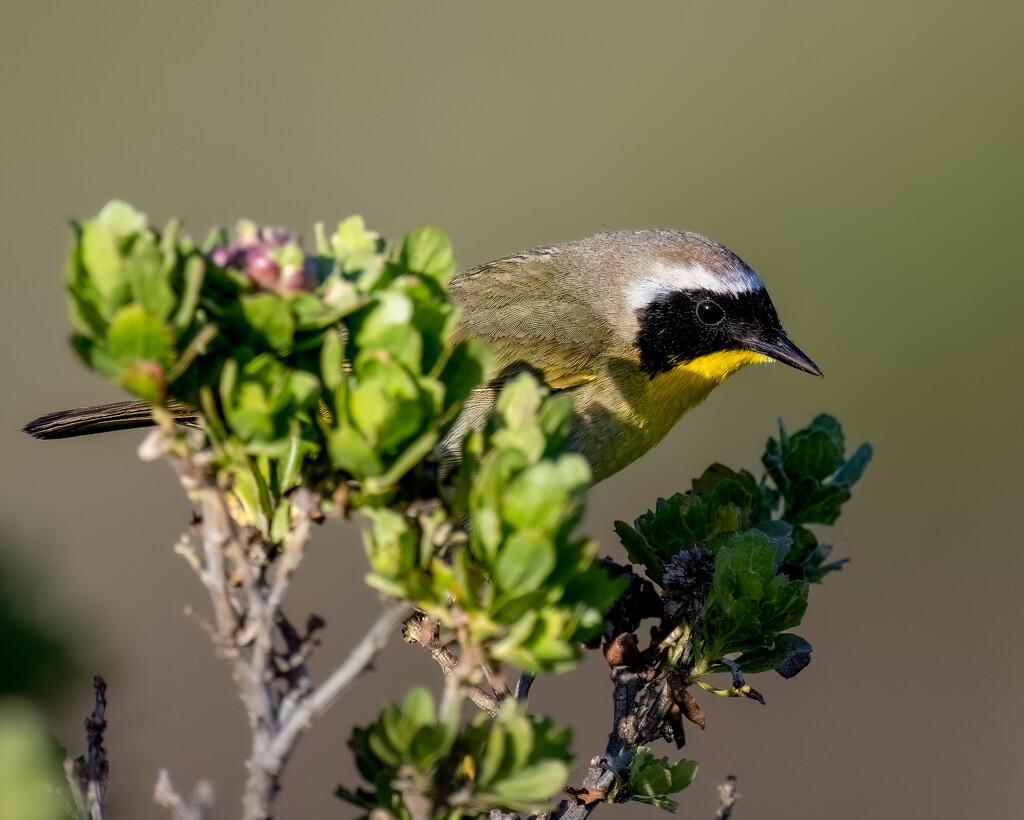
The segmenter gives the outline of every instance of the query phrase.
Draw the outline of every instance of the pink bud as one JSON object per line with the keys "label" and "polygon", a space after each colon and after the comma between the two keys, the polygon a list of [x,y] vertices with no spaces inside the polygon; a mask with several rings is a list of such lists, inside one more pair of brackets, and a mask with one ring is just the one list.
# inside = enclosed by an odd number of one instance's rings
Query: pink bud
{"label": "pink bud", "polygon": [[301,266],[287,264],[282,272],[280,290],[286,294],[301,292],[313,292],[319,283],[315,274],[308,261]]}
{"label": "pink bud", "polygon": [[263,289],[272,291],[278,284],[281,272],[277,263],[267,255],[263,248],[255,247],[247,251],[245,258],[245,271],[253,282]]}
{"label": "pink bud", "polygon": [[214,263],[220,267],[227,267],[231,259],[231,251],[225,247],[218,246],[213,249],[210,254],[210,258]]}

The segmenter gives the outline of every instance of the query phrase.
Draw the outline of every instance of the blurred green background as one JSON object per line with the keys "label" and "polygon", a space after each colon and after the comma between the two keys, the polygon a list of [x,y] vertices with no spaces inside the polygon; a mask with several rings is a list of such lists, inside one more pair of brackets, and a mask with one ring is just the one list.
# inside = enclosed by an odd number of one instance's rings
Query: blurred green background
{"label": "blurred green background", "polygon": [[[802,632],[816,647],[811,668],[789,683],[772,674],[754,680],[769,704],[700,698],[710,723],[685,749],[702,767],[680,809],[690,816],[711,817],[720,779],[739,776],[738,818],[989,817],[1014,815],[1024,713],[1015,683],[1024,672],[1018,630],[1024,563],[1018,519],[1022,447],[1019,336],[1023,290],[1019,251],[1024,184],[1024,5],[1018,3],[747,3],[427,3],[9,4],[0,27],[0,208],[7,296],[0,301],[3,373],[1,543],[41,621],[73,638],[78,671],[48,708],[55,734],[76,754],[85,751],[81,720],[92,708],[91,674],[107,676],[112,817],[162,816],[149,799],[160,766],[185,790],[203,775],[215,780],[220,818],[236,814],[248,733],[229,676],[182,604],[206,605],[202,590],[171,546],[188,522],[188,508],[169,469],[136,460],[139,432],[57,443],[31,442],[17,428],[41,412],[117,398],[71,355],[60,275],[71,216],[90,217],[110,198],[125,198],[158,222],[182,214],[195,235],[243,216],[302,230],[358,212],[388,237],[429,222],[449,230],[463,265],[609,228],[674,227],[704,232],[741,254],[765,278],[790,335],[826,372],[823,382],[782,367],[750,369],[720,389],[653,452],[593,491],[585,529],[618,555],[611,522],[632,518],[716,461],[751,468],[780,416],[794,429],[824,410],[842,419],[852,447],[868,439],[877,455],[830,539],[849,567],[816,590]],[[279,817],[349,817],[330,794],[339,779],[354,781],[344,744],[349,728],[420,678],[441,685],[428,660],[396,642],[366,681],[306,739],[284,781]],[[295,618],[315,610],[329,622],[319,673],[371,623],[376,599],[356,582],[365,562],[353,528],[325,527],[288,608]],[[599,657],[583,669],[535,687],[535,706],[577,726],[576,751],[583,762],[603,748],[610,721],[610,685]],[[655,817],[654,808],[601,809],[610,817]],[[11,648],[0,634],[0,663],[12,663]]]}

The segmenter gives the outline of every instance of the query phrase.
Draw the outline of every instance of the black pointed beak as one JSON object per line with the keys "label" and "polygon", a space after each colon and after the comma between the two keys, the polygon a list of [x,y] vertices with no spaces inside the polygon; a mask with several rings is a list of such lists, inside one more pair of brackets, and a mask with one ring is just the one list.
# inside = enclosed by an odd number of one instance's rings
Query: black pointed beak
{"label": "black pointed beak", "polygon": [[769,339],[760,338],[746,339],[745,344],[751,350],[757,352],[802,371],[820,377],[824,376],[815,363],[784,335],[781,330],[774,332]]}

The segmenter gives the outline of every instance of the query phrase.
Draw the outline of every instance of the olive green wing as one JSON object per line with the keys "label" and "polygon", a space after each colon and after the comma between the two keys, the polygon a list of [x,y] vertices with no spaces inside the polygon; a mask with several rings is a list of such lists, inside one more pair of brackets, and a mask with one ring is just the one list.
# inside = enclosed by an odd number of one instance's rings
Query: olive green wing
{"label": "olive green wing", "polygon": [[596,378],[599,362],[612,351],[613,339],[605,321],[587,304],[563,288],[543,264],[530,265],[517,258],[514,265],[505,261],[484,266],[459,275],[448,286],[453,299],[463,307],[456,340],[474,337],[486,340],[497,360],[497,384],[524,370],[530,370],[552,390],[569,390]]}
{"label": "olive green wing", "polygon": [[444,476],[458,464],[460,443],[468,429],[482,429],[493,407],[503,383],[521,371],[531,372],[553,391],[571,391],[597,378],[599,362],[613,350],[613,340],[605,322],[591,307],[564,289],[535,252],[496,262],[459,274],[449,284],[448,289],[454,301],[463,308],[454,341],[480,337],[487,342],[496,358],[496,373],[489,383],[475,390],[466,402],[458,419],[435,451]]}

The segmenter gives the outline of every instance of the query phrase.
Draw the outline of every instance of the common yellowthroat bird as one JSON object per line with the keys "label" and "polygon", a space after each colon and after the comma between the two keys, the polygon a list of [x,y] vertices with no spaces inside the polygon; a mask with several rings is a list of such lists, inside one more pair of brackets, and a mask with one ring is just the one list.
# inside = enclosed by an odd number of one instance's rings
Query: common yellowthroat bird
{"label": "common yellowthroat bird", "polygon": [[[658,443],[687,411],[702,402],[714,388],[746,365],[774,360],[821,377],[821,371],[784,333],[774,306],[760,278],[739,257],[720,244],[696,234],[670,230],[612,231],[574,242],[531,249],[457,274],[448,285],[452,299],[463,308],[455,340],[478,336],[488,342],[497,360],[497,374],[470,398],[452,431],[440,447],[440,459],[452,458],[466,429],[482,426],[504,381],[525,369],[533,373],[553,391],[570,393],[575,400],[570,445],[590,461],[596,482],[618,472]],[[59,438],[153,424],[147,403],[129,401],[50,414],[31,422],[24,430],[37,438]],[[183,421],[196,418],[193,408],[173,403],[172,410]]]}

